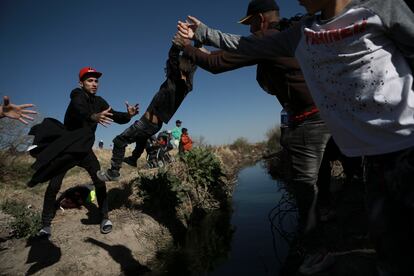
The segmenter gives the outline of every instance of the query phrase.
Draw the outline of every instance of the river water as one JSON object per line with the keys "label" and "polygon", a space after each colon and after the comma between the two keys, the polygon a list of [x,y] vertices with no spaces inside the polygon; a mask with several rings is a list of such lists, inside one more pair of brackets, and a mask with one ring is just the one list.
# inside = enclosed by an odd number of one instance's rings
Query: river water
{"label": "river water", "polygon": [[232,210],[210,214],[198,225],[192,227],[187,235],[185,244],[180,253],[180,258],[176,259],[175,265],[180,267],[180,275],[186,275],[277,275],[281,265],[288,252],[288,244],[285,239],[294,232],[296,225],[296,214],[292,209],[291,201],[287,199],[287,194],[283,189],[282,183],[270,177],[262,163],[257,163],[256,165],[243,169],[239,174],[232,201]]}

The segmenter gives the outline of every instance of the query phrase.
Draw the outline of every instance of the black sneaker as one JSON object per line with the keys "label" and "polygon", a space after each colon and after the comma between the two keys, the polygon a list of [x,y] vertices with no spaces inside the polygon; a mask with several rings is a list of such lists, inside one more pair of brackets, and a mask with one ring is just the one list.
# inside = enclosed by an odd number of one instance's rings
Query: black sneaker
{"label": "black sneaker", "polygon": [[40,231],[33,236],[29,237],[28,241],[33,242],[49,240],[51,236],[51,227],[43,227]]}
{"label": "black sneaker", "polygon": [[106,170],[101,170],[97,172],[97,176],[100,180],[105,182],[108,181],[118,181],[120,176],[120,175],[119,171],[114,170],[110,169]]}
{"label": "black sneaker", "polygon": [[137,160],[136,160],[130,156],[131,157],[127,157],[123,159],[123,162],[133,167],[137,167]]}

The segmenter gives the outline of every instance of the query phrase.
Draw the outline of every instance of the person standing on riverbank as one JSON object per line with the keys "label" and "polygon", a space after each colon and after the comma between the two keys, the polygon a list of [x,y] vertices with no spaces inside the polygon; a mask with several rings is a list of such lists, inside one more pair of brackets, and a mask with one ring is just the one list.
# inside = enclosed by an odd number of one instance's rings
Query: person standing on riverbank
{"label": "person standing on riverbank", "polygon": [[[51,223],[56,213],[56,196],[61,188],[62,182],[67,171],[74,166],[79,166],[83,168],[87,171],[91,178],[95,187],[98,204],[101,217],[100,231],[104,234],[111,232],[113,223],[109,220],[107,194],[105,182],[98,179],[96,175],[100,168],[100,164],[92,149],[95,132],[98,124],[106,126],[114,122],[121,124],[129,122],[131,117],[138,113],[137,105],[133,106],[126,104],[127,112],[118,112],[113,110],[104,99],[96,95],[99,85],[99,79],[103,74],[90,67],[85,67],[80,70],[79,75],[79,83],[80,87],[73,90],[70,95],[70,102],[66,111],[64,121],[65,135],[60,139],[60,143],[54,144],[49,141],[52,144],[44,150],[52,154],[57,151],[64,151],[63,146],[70,147],[70,141],[66,143],[65,139],[69,139],[70,133],[79,132],[81,136],[92,136],[90,148],[83,148],[87,146],[82,145],[82,153],[79,148],[73,149],[76,155],[68,155],[69,159],[61,158],[55,158],[52,165],[58,169],[67,165],[65,160],[70,160],[71,167],[66,167],[64,171],[52,177],[46,190],[44,200],[42,215],[42,228],[38,234],[39,238],[50,237],[51,233]],[[35,139],[50,131],[50,129],[41,124],[37,127],[31,128],[36,131]],[[58,162],[61,166],[57,165]]]}
{"label": "person standing on riverbank", "polygon": [[187,128],[182,128],[182,134],[180,140],[179,149],[179,153],[182,154],[186,152],[191,150],[192,148],[192,140],[189,135],[188,132]]}
{"label": "person standing on riverbank", "polygon": [[171,133],[173,140],[172,138],[172,143],[175,148],[178,148],[179,146],[181,136],[182,132],[182,127],[181,129],[182,121],[180,120],[176,120],[176,126],[172,129]]}
{"label": "person standing on riverbank", "polygon": [[[313,97],[342,152],[348,156],[365,156],[365,176],[368,200],[368,211],[372,236],[375,242],[378,258],[378,271],[383,275],[410,275],[414,273],[412,262],[412,249],[414,245],[414,227],[412,220],[414,213],[414,187],[410,181],[414,176],[414,112],[412,105],[414,101],[413,79],[414,57],[414,14],[402,0],[387,1],[377,0],[330,0],[326,1],[300,0],[311,15],[296,26],[285,32],[260,38],[252,36],[242,37],[223,33],[209,28],[193,17],[189,18],[194,26],[196,39],[205,44],[210,44],[251,56],[268,60],[275,57],[286,56],[295,56],[299,62]],[[179,22],[180,35],[193,39],[194,33],[188,24]]]}

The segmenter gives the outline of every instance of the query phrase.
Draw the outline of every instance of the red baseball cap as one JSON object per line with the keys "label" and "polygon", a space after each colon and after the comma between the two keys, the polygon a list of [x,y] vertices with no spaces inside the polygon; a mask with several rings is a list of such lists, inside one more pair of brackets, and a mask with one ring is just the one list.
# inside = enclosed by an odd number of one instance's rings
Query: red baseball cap
{"label": "red baseball cap", "polygon": [[102,73],[97,71],[97,70],[91,67],[83,67],[79,72],[79,80],[81,81],[85,79],[86,79],[87,76],[90,76],[98,78],[102,76]]}

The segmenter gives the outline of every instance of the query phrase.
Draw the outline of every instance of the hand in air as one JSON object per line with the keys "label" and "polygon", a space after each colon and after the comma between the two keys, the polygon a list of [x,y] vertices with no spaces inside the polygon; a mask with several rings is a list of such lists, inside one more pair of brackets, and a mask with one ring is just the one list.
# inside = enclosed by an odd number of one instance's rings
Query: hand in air
{"label": "hand in air", "polygon": [[112,108],[111,107],[107,107],[109,108],[99,113],[94,114],[91,116],[92,120],[93,120],[98,123],[105,127],[109,126],[113,121],[113,119],[111,118],[113,115],[111,112]]}
{"label": "hand in air", "polygon": [[178,28],[178,34],[187,39],[194,39],[194,33],[195,31],[201,23],[201,21],[196,18],[192,16],[188,16],[186,22],[178,21],[177,30]]}
{"label": "hand in air", "polygon": [[127,108],[127,111],[130,117],[132,117],[139,113],[139,104],[131,105],[126,101],[125,103]]}
{"label": "hand in air", "polygon": [[182,49],[186,46],[191,44],[191,40],[188,39],[183,37],[178,33],[177,32],[174,36],[173,41],[172,39],[173,44],[177,46],[178,48]]}
{"label": "hand in air", "polygon": [[32,104],[27,104],[17,105],[10,103],[10,100],[8,96],[3,96],[3,102],[4,100],[3,106],[0,106],[0,118],[3,117],[8,117],[8,118],[17,120],[25,124],[29,124],[28,123],[25,119],[29,120],[33,120],[33,117],[32,117],[27,114],[37,114],[37,112],[33,110],[28,109],[26,108],[34,107],[34,105]]}

